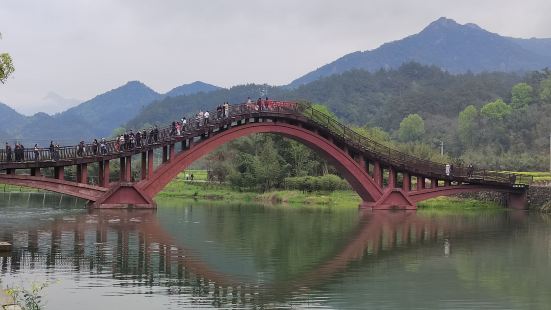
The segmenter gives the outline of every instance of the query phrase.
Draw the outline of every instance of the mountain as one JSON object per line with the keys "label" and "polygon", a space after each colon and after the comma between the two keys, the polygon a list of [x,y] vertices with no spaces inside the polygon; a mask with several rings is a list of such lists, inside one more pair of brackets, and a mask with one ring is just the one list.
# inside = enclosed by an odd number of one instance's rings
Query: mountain
{"label": "mountain", "polygon": [[107,92],[55,116],[53,116],[62,123],[73,120],[80,120],[84,123],[80,127],[88,126],[94,129],[94,137],[111,135],[113,129],[133,118],[147,105],[163,96],[139,81],[132,81],[122,86]]}
{"label": "mountain", "polygon": [[166,96],[173,97],[185,95],[189,95],[198,93],[202,92],[206,93],[217,90],[221,89],[220,87],[199,81],[194,82],[189,84],[185,84],[177,87],[171,90],[165,94]]}
{"label": "mountain", "polygon": [[533,52],[540,55],[544,56],[551,57],[551,38],[545,38],[541,39],[537,38],[524,39],[520,38],[507,38],[511,41],[525,49]]}
{"label": "mountain", "polygon": [[28,117],[20,114],[6,105],[0,103],[0,131],[5,139],[23,141],[27,144],[38,143],[44,146],[51,140],[61,143],[73,144],[79,141],[109,136],[115,128],[120,126],[140,113],[143,108],[154,101],[163,97],[139,81],[132,81],[122,86],[97,96],[83,103],[64,112],[53,115],[49,115],[42,112]]}
{"label": "mountain", "polygon": [[[267,90],[271,97],[281,100],[304,100],[324,104],[342,120],[359,125],[368,124],[381,127],[388,131],[397,129],[401,120],[410,113],[418,113],[425,117],[428,123],[433,119],[432,115],[438,115],[449,121],[469,104],[481,105],[486,102],[500,98],[508,99],[513,85],[521,81],[521,76],[515,73],[486,73],[474,74],[470,73],[456,75],[446,72],[435,66],[427,66],[412,62],[401,65],[398,69],[371,72],[364,70],[353,70],[321,79],[295,89],[288,89],[284,87],[272,87]],[[207,93],[175,97],[167,97],[148,106],[125,126],[129,128],[140,128],[149,124],[166,124],[185,115],[192,115],[200,110],[211,109],[222,102],[241,103],[249,96],[254,98],[264,86],[249,84]]]}
{"label": "mountain", "polygon": [[37,105],[33,107],[33,111],[41,111],[51,115],[57,113],[64,111],[72,107],[76,106],[82,102],[82,100],[75,99],[71,98],[66,98],[54,92],[48,92]]}
{"label": "mountain", "polygon": [[374,50],[361,52],[357,51],[344,56],[329,64],[323,66],[293,81],[289,86],[296,87],[303,85],[323,77],[344,72],[353,69],[362,69],[373,71],[384,69],[397,68],[404,63],[414,61],[423,64],[434,65],[452,73],[495,71],[508,72],[536,70],[551,66],[551,58],[550,39],[517,39],[504,37],[487,31],[474,24],[461,25],[453,20],[445,18],[440,18],[430,24],[419,33],[397,41],[387,43]]}
{"label": "mountain", "polygon": [[[110,136],[114,129],[126,123],[139,114],[146,107],[157,100],[168,99],[172,96],[202,94],[223,89],[219,87],[198,81],[190,84],[180,86],[163,95],[158,93],[139,81],[131,81],[122,86],[109,91],[71,108],[63,112],[51,115],[42,112],[31,116],[25,116],[17,112],[6,105],[0,103],[0,138],[23,141],[27,144],[39,143],[41,145],[47,145],[51,139],[61,143],[73,144],[79,141]],[[44,100],[64,99],[58,95],[51,93]]]}
{"label": "mountain", "polygon": [[[13,128],[17,128],[24,125],[27,120],[25,116],[19,113],[7,105],[0,102],[0,131],[5,133],[9,132],[9,129]],[[5,136],[0,136],[3,138]]]}

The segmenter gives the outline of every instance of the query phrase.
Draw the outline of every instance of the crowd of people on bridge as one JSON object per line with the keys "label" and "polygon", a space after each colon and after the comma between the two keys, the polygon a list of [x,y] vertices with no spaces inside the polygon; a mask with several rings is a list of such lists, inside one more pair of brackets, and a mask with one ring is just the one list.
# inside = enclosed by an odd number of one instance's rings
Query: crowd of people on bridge
{"label": "crowd of people on bridge", "polygon": [[[107,141],[103,137],[99,142],[96,138],[89,146],[82,140],[76,147],[76,154],[66,150],[75,149],[62,147],[58,144],[51,140],[48,150],[44,154],[36,143],[32,152],[25,152],[25,148],[22,143],[16,143],[13,147],[6,142],[5,150],[0,159],[3,161],[16,161],[20,162],[30,160],[48,159],[48,152],[50,160],[58,161],[63,157],[76,155],[77,157],[106,155],[113,152],[118,153],[136,149],[148,145],[159,143],[161,134],[157,124],[148,130],[144,129],[136,132],[130,130],[117,136],[114,141]],[[185,132],[199,129],[216,121],[227,119],[234,113],[240,113],[260,111],[270,111],[291,104],[286,102],[273,101],[268,98],[258,98],[255,103],[249,96],[243,105],[233,106],[228,102],[218,105],[215,113],[201,110],[194,117],[189,119],[184,117],[177,121],[173,121],[168,129],[168,137],[181,136]]]}

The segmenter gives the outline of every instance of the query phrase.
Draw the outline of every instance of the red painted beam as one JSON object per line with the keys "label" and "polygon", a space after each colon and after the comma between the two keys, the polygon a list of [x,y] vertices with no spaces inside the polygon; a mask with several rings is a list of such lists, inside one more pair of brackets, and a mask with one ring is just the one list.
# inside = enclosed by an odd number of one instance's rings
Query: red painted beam
{"label": "red painted beam", "polygon": [[173,160],[174,158],[176,153],[175,148],[175,144],[170,144],[169,149],[169,160]]}
{"label": "red painted beam", "polygon": [[99,170],[98,177],[99,185],[103,187],[108,187],[110,182],[110,161],[108,160],[103,161],[103,160],[99,162]]}
{"label": "red painted beam", "polygon": [[126,167],[125,166],[124,181],[127,182],[131,182],[132,180],[132,156],[128,156],[125,161]]}
{"label": "red painted beam", "polygon": [[424,176],[418,176],[416,177],[417,183],[417,189],[418,191],[426,188],[426,184],[425,180],[426,181]]}
{"label": "red painted beam", "polygon": [[383,185],[383,171],[381,165],[379,161],[376,161],[372,164],[374,164],[374,168],[373,177],[377,185],[378,184],[381,188]]}
{"label": "red painted beam", "polygon": [[402,173],[403,177],[403,184],[402,188],[405,192],[409,192],[411,189],[411,176],[409,173],[405,172]]}
{"label": "red painted beam", "polygon": [[148,164],[147,175],[147,179],[150,179],[152,176],[154,172],[154,151],[152,150],[148,150],[147,153],[147,160]]}
{"label": "red painted beam", "polygon": [[141,155],[141,180],[145,180],[147,177],[147,152],[142,152]]}
{"label": "red painted beam", "polygon": [[55,179],[60,180],[64,180],[64,166],[56,166],[58,167],[54,167],[54,175]]}
{"label": "red painted beam", "polygon": [[162,147],[162,163],[166,163],[168,160],[168,145],[167,147],[166,145]]}

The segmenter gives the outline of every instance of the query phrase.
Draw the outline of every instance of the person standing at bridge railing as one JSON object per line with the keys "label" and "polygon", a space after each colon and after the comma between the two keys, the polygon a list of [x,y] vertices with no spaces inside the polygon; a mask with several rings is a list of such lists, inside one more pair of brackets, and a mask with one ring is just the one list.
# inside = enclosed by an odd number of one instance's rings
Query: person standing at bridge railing
{"label": "person standing at bridge railing", "polygon": [[108,152],[106,143],[105,138],[102,138],[100,145],[100,151],[101,155],[107,155]]}
{"label": "person standing at bridge railing", "polygon": [[5,151],[6,153],[6,159],[8,162],[12,161],[12,151],[11,147],[8,143],[7,141],[6,143]]}
{"label": "person standing at bridge railing", "polygon": [[142,130],[141,138],[143,142],[143,145],[147,145],[148,143],[147,137],[148,139],[147,130],[145,129]]}
{"label": "person standing at bridge railing", "polygon": [[207,126],[209,124],[209,120],[210,112],[209,114],[208,110],[204,112],[204,122]]}
{"label": "person standing at bridge railing", "polygon": [[85,150],[85,146],[84,141],[82,141],[78,144],[77,149],[77,156],[79,157],[83,157],[84,155]]}
{"label": "person standing at bridge railing", "polygon": [[39,160],[39,155],[40,155],[38,146],[39,145],[35,144],[34,149],[34,160],[37,161]]}
{"label": "person standing at bridge railing", "polygon": [[159,139],[159,130],[157,125],[155,125],[153,131],[153,139],[154,143],[157,143]]}
{"label": "person standing at bridge railing", "polygon": [[98,148],[99,144],[97,139],[94,139],[93,143],[92,144],[92,152],[94,156],[97,156],[98,154]]}

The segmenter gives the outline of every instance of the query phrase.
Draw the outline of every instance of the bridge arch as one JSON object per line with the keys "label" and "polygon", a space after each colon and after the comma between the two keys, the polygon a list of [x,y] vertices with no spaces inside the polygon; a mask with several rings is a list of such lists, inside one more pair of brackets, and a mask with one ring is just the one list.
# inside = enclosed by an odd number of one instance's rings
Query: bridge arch
{"label": "bridge arch", "polygon": [[307,146],[320,154],[337,169],[364,201],[372,202],[378,200],[382,194],[382,190],[375,183],[374,179],[348,154],[336,145],[312,131],[297,125],[279,122],[255,122],[236,126],[220,132],[193,147],[188,151],[179,153],[174,159],[159,167],[149,179],[141,181],[136,186],[152,198],[158,193],[181,172],[191,165],[196,160],[213,151],[220,146],[235,139],[257,133],[269,133],[278,134],[297,141]]}
{"label": "bridge arch", "polygon": [[67,181],[36,176],[18,175],[10,175],[6,174],[4,175],[0,175],[0,183],[34,188],[72,196],[87,200],[94,201],[98,199],[105,194],[109,189],[101,187],[86,184]]}

